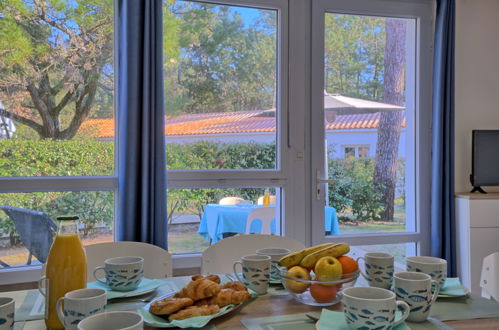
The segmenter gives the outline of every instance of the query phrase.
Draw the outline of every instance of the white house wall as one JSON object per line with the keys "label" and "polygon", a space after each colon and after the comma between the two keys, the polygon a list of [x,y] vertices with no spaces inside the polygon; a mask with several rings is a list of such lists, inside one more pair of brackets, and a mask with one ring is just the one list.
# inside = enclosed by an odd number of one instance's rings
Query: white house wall
{"label": "white house wall", "polygon": [[[334,150],[333,157],[338,158],[345,158],[344,147],[349,146],[369,146],[369,157],[375,157],[377,138],[377,129],[345,129],[343,130],[330,130],[326,132],[327,144],[329,150]],[[194,142],[205,141],[220,143],[245,143],[249,142],[262,143],[270,143],[275,142],[275,132],[260,132],[258,133],[235,133],[192,135],[188,135],[166,136],[166,143],[170,143],[185,144]],[[402,129],[399,145],[399,156],[404,158],[406,149],[405,136],[405,129]]]}

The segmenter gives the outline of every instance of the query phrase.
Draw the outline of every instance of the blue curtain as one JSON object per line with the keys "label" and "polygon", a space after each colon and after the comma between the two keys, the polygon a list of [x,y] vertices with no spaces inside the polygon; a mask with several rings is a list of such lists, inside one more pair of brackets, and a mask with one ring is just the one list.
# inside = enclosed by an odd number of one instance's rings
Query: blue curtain
{"label": "blue curtain", "polygon": [[437,12],[435,32],[433,87],[432,143],[432,175],[431,198],[431,252],[432,256],[444,258],[448,263],[448,276],[456,276],[456,248],[454,196],[454,58],[455,6],[455,0],[437,0]]}
{"label": "blue curtain", "polygon": [[121,240],[137,241],[150,243],[167,249],[166,182],[166,167],[164,123],[163,69],[162,48],[162,1],[152,0],[119,0],[117,9],[118,73],[118,89],[117,106],[118,126],[118,218],[116,222],[116,239]]}

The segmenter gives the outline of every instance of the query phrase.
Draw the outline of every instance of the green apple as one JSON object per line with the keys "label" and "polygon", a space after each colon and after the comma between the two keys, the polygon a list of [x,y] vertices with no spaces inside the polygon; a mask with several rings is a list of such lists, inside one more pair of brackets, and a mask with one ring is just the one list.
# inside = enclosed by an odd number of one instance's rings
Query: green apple
{"label": "green apple", "polygon": [[[321,281],[335,281],[341,279],[343,271],[342,270],[342,266],[340,262],[334,257],[330,256],[326,256],[319,259],[315,265],[314,272],[316,276],[316,280]],[[334,285],[333,283],[329,285]]]}

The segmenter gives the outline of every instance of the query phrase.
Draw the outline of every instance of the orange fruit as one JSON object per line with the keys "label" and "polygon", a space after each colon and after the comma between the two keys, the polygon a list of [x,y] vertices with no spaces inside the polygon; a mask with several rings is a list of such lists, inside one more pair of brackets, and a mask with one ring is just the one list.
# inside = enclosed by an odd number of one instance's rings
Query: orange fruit
{"label": "orange fruit", "polygon": [[358,264],[353,258],[346,256],[341,256],[336,259],[341,263],[343,271],[343,274],[350,274],[355,272],[359,269]]}
{"label": "orange fruit", "polygon": [[310,293],[313,298],[318,302],[321,303],[326,303],[330,302],[335,298],[337,293],[337,289],[336,286],[326,286],[321,284],[315,283],[313,283],[310,287]]}

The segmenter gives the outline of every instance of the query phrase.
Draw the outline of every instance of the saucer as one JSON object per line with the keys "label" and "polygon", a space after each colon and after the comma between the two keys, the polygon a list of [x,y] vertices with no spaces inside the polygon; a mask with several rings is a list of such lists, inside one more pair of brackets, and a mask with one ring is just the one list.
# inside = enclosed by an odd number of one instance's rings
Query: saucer
{"label": "saucer", "polygon": [[112,290],[107,286],[101,283],[97,282],[91,282],[87,283],[87,288],[98,288],[103,289],[107,291],[107,299],[126,298],[138,296],[146,294],[155,291],[159,287],[165,284],[164,280],[157,279],[153,279],[143,278],[141,282],[137,288],[133,290],[127,291],[118,291]]}

